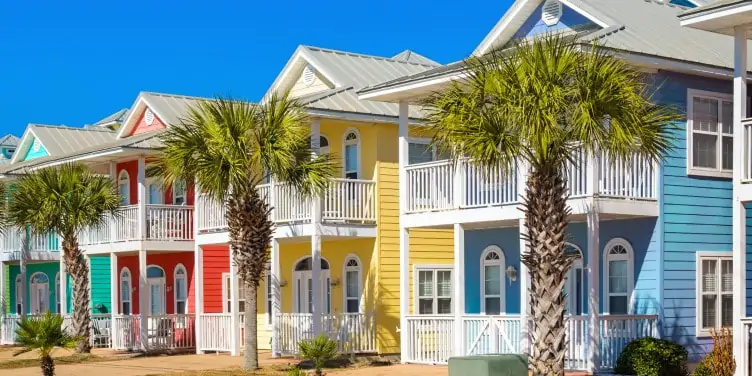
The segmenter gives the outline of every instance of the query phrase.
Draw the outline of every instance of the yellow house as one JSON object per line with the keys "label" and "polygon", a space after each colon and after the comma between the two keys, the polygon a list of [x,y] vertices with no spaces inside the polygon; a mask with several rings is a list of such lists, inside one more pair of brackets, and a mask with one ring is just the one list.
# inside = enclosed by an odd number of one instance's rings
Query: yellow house
{"label": "yellow house", "polygon": [[[331,153],[342,165],[323,196],[312,200],[303,200],[282,182],[271,181],[262,187],[274,206],[273,218],[277,225],[270,257],[269,276],[263,284],[258,306],[259,344],[279,354],[297,353],[297,342],[322,332],[339,341],[342,351],[380,354],[399,353],[400,295],[398,128],[398,105],[358,100],[356,91],[368,86],[436,68],[438,64],[409,50],[390,58],[304,46],[299,46],[270,88],[268,93],[289,91],[306,106],[311,117],[311,144],[323,153]],[[199,274],[197,290],[197,350],[239,352],[243,333],[229,329],[239,327],[241,318],[231,313],[243,310],[242,298],[230,259],[227,229],[220,206],[202,197],[197,198],[198,233],[196,241]],[[412,262],[418,264],[451,265],[453,261],[453,231],[423,229],[410,234]],[[437,156],[419,126],[410,129],[411,163],[435,160]],[[418,108],[410,107],[409,114],[414,120],[420,116]]]}

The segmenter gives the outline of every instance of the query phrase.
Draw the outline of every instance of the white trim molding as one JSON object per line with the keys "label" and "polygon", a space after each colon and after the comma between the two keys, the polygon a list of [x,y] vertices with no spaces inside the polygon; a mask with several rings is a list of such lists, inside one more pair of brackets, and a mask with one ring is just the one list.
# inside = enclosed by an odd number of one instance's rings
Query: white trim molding
{"label": "white trim molding", "polygon": [[[429,315],[438,315],[438,300],[441,298],[446,299],[446,298],[450,299],[450,312],[446,312],[442,314],[452,314],[454,309],[452,300],[455,299],[454,287],[452,281],[454,274],[453,265],[449,264],[414,264],[413,267],[413,314],[418,315],[420,314],[419,303],[420,299],[419,282],[419,275],[421,271],[428,271],[432,272],[432,294],[431,298],[433,299],[432,306],[432,313]],[[450,278],[449,285],[451,290],[449,296],[438,296],[438,280],[437,276],[438,272],[450,272]]]}
{"label": "white trim molding", "polygon": [[[129,315],[133,313],[133,300],[132,296],[133,288],[133,284],[132,275],[128,267],[123,267],[120,271],[119,281],[120,281],[118,290],[119,314]],[[123,309],[123,304],[126,302],[122,300],[123,294],[123,286],[126,279],[127,281],[128,292],[127,290],[126,295],[128,298],[127,303],[129,304],[129,308],[127,311]]]}
{"label": "white trim molding", "polygon": [[[722,141],[724,137],[734,137],[733,130],[732,133],[723,133],[723,102],[728,102],[733,103],[733,96],[730,94],[715,92],[693,89],[687,89],[687,105],[686,140],[686,148],[687,152],[686,157],[687,174],[694,176],[702,176],[731,179],[733,176],[733,169],[724,169],[722,157],[723,155],[723,143]],[[694,130],[694,99],[700,98],[718,101],[718,122],[716,131],[712,132],[699,130]],[[693,157],[693,139],[696,133],[709,135],[717,137],[716,146],[716,161],[717,165],[715,168],[695,167]],[[731,125],[734,119],[729,119]]]}
{"label": "white trim molding", "polygon": [[[695,266],[696,278],[696,291],[695,302],[696,314],[695,333],[696,337],[711,337],[711,329],[719,329],[722,325],[722,295],[728,295],[733,298],[733,289],[728,291],[723,291],[722,284],[723,286],[722,276],[723,278],[722,265],[724,261],[731,261],[733,266],[733,256],[732,252],[706,251],[698,251],[696,254],[696,262]],[[716,310],[715,314],[716,323],[714,328],[703,328],[702,318],[703,319],[702,305],[703,297],[705,294],[703,290],[703,272],[702,267],[703,261],[715,261],[715,271],[716,275],[715,286],[712,286],[714,291],[708,293],[707,295],[716,296]]]}
{"label": "white trim molding", "polygon": [[486,274],[485,270],[487,266],[493,267],[497,266],[499,267],[500,289],[499,295],[490,296],[490,298],[500,298],[499,312],[489,313],[492,315],[506,314],[506,283],[505,279],[506,265],[506,258],[504,252],[499,246],[493,245],[489,245],[483,251],[480,258],[480,300],[481,314],[483,315],[490,314],[486,312],[486,301],[487,295],[485,283],[486,281]]}
{"label": "white trim molding", "polygon": [[[354,179],[361,179],[362,177],[361,165],[362,157],[362,137],[359,130],[354,127],[350,127],[343,133],[342,140],[342,149],[343,177],[347,179],[347,155],[346,150],[347,146],[356,146],[356,171],[348,171],[350,172],[354,172],[358,175]],[[357,138],[354,140],[348,138],[352,134]]]}
{"label": "white trim molding", "polygon": [[[173,274],[173,314],[188,314],[188,276],[187,269],[182,263],[178,263],[175,267]],[[178,294],[179,290],[177,282],[179,278],[183,280],[183,286],[185,289],[184,299],[178,299]],[[181,301],[184,303],[184,312],[178,312],[178,302]],[[181,275],[178,274],[179,271],[183,271]]]}
{"label": "white trim molding", "polygon": [[634,291],[634,250],[630,243],[624,238],[617,237],[611,239],[606,245],[603,250],[603,284],[604,288],[603,293],[604,300],[603,305],[603,310],[605,314],[610,314],[610,298],[611,296],[609,284],[609,262],[614,261],[627,261],[627,280],[626,293],[613,293],[614,296],[621,296],[626,295],[627,301],[627,311],[623,314],[629,314],[633,311]]}
{"label": "white trim molding", "polygon": [[[359,313],[363,312],[363,264],[357,254],[351,253],[346,256],[343,263],[342,278],[342,292],[343,304],[342,311],[346,313]],[[348,296],[348,272],[353,272],[357,272],[356,283],[357,281],[357,297],[352,297]],[[358,308],[357,312],[352,312],[348,311],[348,300],[354,300],[357,298]],[[355,265],[350,265],[350,261],[354,261]]]}

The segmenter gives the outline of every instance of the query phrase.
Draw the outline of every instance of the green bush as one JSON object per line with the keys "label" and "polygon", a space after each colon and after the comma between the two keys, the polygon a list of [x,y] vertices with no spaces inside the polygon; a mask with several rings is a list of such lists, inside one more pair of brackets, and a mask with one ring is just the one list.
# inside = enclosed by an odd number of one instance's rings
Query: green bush
{"label": "green bush", "polygon": [[304,340],[299,342],[300,357],[304,359],[312,362],[317,376],[323,375],[323,368],[326,363],[338,357],[337,342],[322,334],[311,340]]}
{"label": "green bush", "polygon": [[296,368],[289,369],[287,372],[287,376],[307,376],[307,373],[303,370],[299,368],[295,367]]}
{"label": "green bush", "polygon": [[635,340],[628,345],[618,358],[614,373],[624,375],[647,376],[682,376],[686,375],[686,371],[687,351],[680,345],[667,340],[652,338],[648,337]]}
{"label": "green bush", "polygon": [[712,376],[712,374],[711,370],[709,366],[710,359],[710,355],[707,355],[702,361],[695,369],[693,372],[693,376]]}

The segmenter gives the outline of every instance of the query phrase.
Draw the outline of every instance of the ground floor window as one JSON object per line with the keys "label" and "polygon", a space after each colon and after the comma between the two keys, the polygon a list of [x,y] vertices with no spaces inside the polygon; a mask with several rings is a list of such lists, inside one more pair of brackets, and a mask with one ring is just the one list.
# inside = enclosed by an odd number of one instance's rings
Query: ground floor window
{"label": "ground floor window", "polygon": [[415,297],[416,311],[421,315],[444,314],[452,314],[452,282],[451,277],[452,269],[444,267],[416,266],[414,271],[415,275],[415,285],[418,287],[413,290],[417,293]]}
{"label": "ground floor window", "polygon": [[131,274],[128,268],[122,268],[120,275],[120,314],[127,315],[132,314],[131,295],[132,289]]}
{"label": "ground floor window", "polygon": [[729,328],[733,326],[733,260],[730,252],[700,252],[697,256],[697,336],[710,336],[712,329]]}
{"label": "ground floor window", "polygon": [[[225,313],[232,313],[231,288],[230,277],[230,273],[223,273],[223,300],[224,304],[223,309]],[[245,286],[242,280],[235,276],[238,286],[238,313],[245,313],[245,300],[246,292]]]}
{"label": "ground floor window", "polygon": [[21,275],[17,275],[15,282],[15,291],[16,307],[15,307],[17,315],[22,315],[24,310],[24,294]]}

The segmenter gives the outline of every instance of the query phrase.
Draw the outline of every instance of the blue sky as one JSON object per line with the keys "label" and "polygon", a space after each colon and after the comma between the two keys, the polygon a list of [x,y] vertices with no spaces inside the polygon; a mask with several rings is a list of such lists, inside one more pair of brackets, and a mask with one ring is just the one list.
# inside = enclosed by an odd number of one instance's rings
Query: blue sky
{"label": "blue sky", "polygon": [[78,126],[93,122],[121,108],[130,106],[140,90],[202,96],[225,94],[258,101],[300,43],[388,57],[409,48],[442,63],[452,62],[467,56],[510,6],[511,0],[494,1],[466,0],[461,2],[440,0],[325,1],[236,1],[224,0],[94,1],[73,0],[69,1],[3,1],[0,8],[0,134],[13,133],[20,136],[29,122]]}

